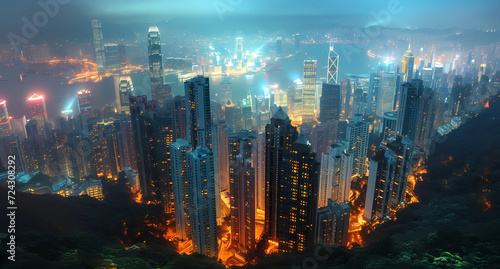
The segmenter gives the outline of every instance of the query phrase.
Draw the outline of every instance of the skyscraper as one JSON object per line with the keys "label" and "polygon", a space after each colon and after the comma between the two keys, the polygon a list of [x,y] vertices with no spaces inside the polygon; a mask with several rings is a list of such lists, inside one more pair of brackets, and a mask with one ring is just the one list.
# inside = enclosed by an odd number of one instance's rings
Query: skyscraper
{"label": "skyscraper", "polygon": [[239,37],[236,38],[235,51],[235,59],[238,61],[242,61],[243,59],[243,38]]}
{"label": "skyscraper", "polygon": [[176,232],[178,239],[185,240],[191,239],[190,205],[189,200],[189,177],[187,159],[187,154],[190,152],[191,148],[187,140],[181,139],[176,139],[178,140],[170,145],[170,151],[172,171],[172,179],[175,213]]}
{"label": "skyscraper", "polygon": [[341,95],[340,85],[336,85],[323,83],[322,86],[322,92],[320,104],[320,122],[324,123],[330,120],[338,121],[340,119]]}
{"label": "skyscraper", "polygon": [[396,112],[385,112],[383,117],[382,138],[383,140],[394,141],[396,138],[396,134],[398,117],[398,113]]}
{"label": "skyscraper", "polygon": [[330,48],[328,58],[327,83],[337,85],[338,83],[338,73],[339,55],[334,51],[334,47],[333,43],[334,42],[330,43]]}
{"label": "skyscraper", "polygon": [[228,100],[232,100],[232,95],[231,82],[227,80],[225,80],[220,82],[219,101],[220,104],[226,104]]}
{"label": "skyscraper", "polygon": [[48,122],[48,118],[47,113],[45,101],[44,97],[41,95],[33,94],[32,96],[28,98],[28,104],[30,108],[30,110],[31,118],[36,121],[37,130],[39,135],[41,135],[45,136],[45,126]]}
{"label": "skyscraper", "polygon": [[218,253],[217,227],[216,208],[216,201],[214,177],[214,161],[212,152],[207,148],[203,147],[199,147],[187,153],[187,163],[189,167],[188,171],[189,185],[189,198],[190,216],[193,243],[195,248],[195,252],[212,257],[217,257]]}
{"label": "skyscraper", "polygon": [[415,79],[410,83],[406,83],[402,85],[402,90],[400,102],[399,101],[398,118],[396,132],[398,136],[407,137],[412,141],[414,141],[418,134],[421,114],[422,114],[422,97],[424,90],[423,81]]}
{"label": "skyscraper", "polygon": [[376,105],[376,115],[383,118],[383,113],[393,111],[395,104],[395,98],[399,81],[399,75],[392,73],[381,72],[380,82],[378,91],[378,95]]}
{"label": "skyscraper", "polygon": [[340,119],[341,121],[345,121],[345,120],[349,119],[350,115],[351,106],[350,99],[351,101],[352,90],[351,83],[349,79],[342,79],[341,82],[341,100]]}
{"label": "skyscraper", "polygon": [[300,34],[299,33],[295,33],[297,34],[294,34],[294,43],[295,53],[299,53],[297,52],[301,51],[301,46],[302,38]]}
{"label": "skyscraper", "polygon": [[315,160],[316,154],[312,152],[311,147],[305,136],[300,135],[298,139],[294,142],[289,150],[285,150],[283,154],[282,165],[279,180],[278,198],[277,203],[277,234],[280,252],[302,251],[307,247],[313,245],[315,241],[315,226],[318,197],[318,191],[319,163]]}
{"label": "skyscraper", "polygon": [[8,113],[6,101],[0,99],[0,135],[7,135],[10,133],[11,127],[9,115]]}
{"label": "skyscraper", "polygon": [[94,43],[94,56],[98,71],[103,71],[106,69],[105,60],[105,53],[102,29],[101,21],[97,19],[93,19],[92,22],[93,41]]}
{"label": "skyscraper", "polygon": [[367,98],[367,106],[366,113],[369,115],[375,115],[376,111],[378,94],[380,81],[380,76],[377,74],[371,74],[370,77],[370,81],[368,93]]}
{"label": "skyscraper", "polygon": [[281,59],[282,57],[282,37],[280,36],[279,35],[276,39],[276,59]]}
{"label": "skyscraper", "polygon": [[399,137],[395,141],[389,142],[384,140],[376,155],[370,159],[370,165],[364,214],[364,220],[371,221],[376,218],[383,220],[383,219],[392,218],[394,211],[400,204],[404,203],[404,199],[408,175],[410,168],[411,150],[414,144],[407,137],[403,138]]}
{"label": "skyscraper", "polygon": [[404,74],[403,79],[404,82],[408,82],[412,81],[413,77],[414,61],[414,57],[410,47],[409,47],[405,54],[404,53],[402,64],[402,73]]}
{"label": "skyscraper", "polygon": [[278,239],[277,228],[279,219],[278,212],[278,205],[280,198],[279,191],[282,180],[281,171],[284,169],[282,160],[285,152],[291,150],[293,142],[297,140],[298,134],[296,127],[292,126],[291,121],[286,113],[285,114],[281,108],[275,114],[271,120],[271,123],[266,126],[265,149],[266,158],[265,159],[266,164],[265,171],[266,188],[265,193],[265,233],[272,239]]}
{"label": "skyscraper", "polygon": [[348,141],[348,148],[347,152],[353,155],[352,175],[355,176],[355,175],[364,176],[366,171],[366,166],[365,164],[367,156],[368,150],[369,124],[363,121],[363,115],[357,114],[352,121],[348,123],[346,137]]}
{"label": "skyscraper", "polygon": [[302,119],[302,124],[309,124],[313,123],[314,118],[315,114],[315,92],[317,72],[317,60],[304,60],[303,82],[302,99],[303,104]]}
{"label": "skyscraper", "polygon": [[134,134],[134,144],[136,151],[135,160],[137,158],[139,178],[143,198],[147,200],[150,199],[163,202],[168,213],[172,208],[172,186],[171,179],[169,145],[176,140],[176,130],[175,117],[171,110],[159,110],[155,102],[147,102],[146,96],[138,96],[136,97],[130,97],[130,108],[132,127]]}
{"label": "skyscraper", "polygon": [[128,75],[123,77],[119,77],[117,81],[114,82],[118,84],[115,87],[116,92],[116,96],[117,110],[119,114],[124,113],[130,115],[130,97],[133,96],[134,87],[131,79]]}
{"label": "skyscraper", "polygon": [[92,108],[91,103],[91,92],[87,90],[83,89],[77,93],[79,102],[79,113],[88,117],[90,116]]}
{"label": "skyscraper", "polygon": [[211,136],[212,126],[212,119],[210,106],[209,77],[198,76],[197,77],[190,79],[185,82],[185,93],[187,105],[186,106],[187,139],[194,148],[201,146],[211,148],[212,146]]}
{"label": "skyscraper", "polygon": [[150,26],[148,33],[148,52],[149,66],[151,86],[152,99],[156,100],[160,103],[166,101],[162,99],[164,95],[163,91],[164,79],[163,58],[161,48],[161,41],[159,29],[155,26]]}
{"label": "skyscraper", "polygon": [[435,100],[436,93],[430,88],[425,88],[424,92],[422,96],[422,111],[419,124],[418,125],[419,127],[417,131],[418,136],[417,136],[414,144],[422,150],[429,155],[432,143],[432,136],[434,132],[434,124],[436,115],[437,107],[437,100]]}
{"label": "skyscraper", "polygon": [[[328,168],[327,181],[331,182],[331,188],[330,186],[331,194],[326,198],[331,198],[334,202],[339,203],[349,203],[350,199],[351,180],[353,164],[354,159],[352,154],[347,153],[348,145],[347,141],[341,141],[337,143],[330,146],[328,162]],[[323,200],[324,205],[325,207],[327,202]]]}
{"label": "skyscraper", "polygon": [[316,223],[315,221],[316,231],[316,244],[335,246],[347,246],[348,240],[349,219],[350,215],[350,208],[348,204],[344,203],[339,204],[330,199],[329,198],[327,205],[318,209]]}
{"label": "skyscraper", "polygon": [[231,220],[231,242],[243,246],[253,247],[252,240],[249,243],[250,234],[255,234],[255,223],[253,227],[246,227],[247,218],[251,222],[255,222],[255,172],[251,165],[252,159],[253,149],[256,145],[256,133],[243,130],[237,133],[232,133],[228,134],[229,176],[230,210]]}

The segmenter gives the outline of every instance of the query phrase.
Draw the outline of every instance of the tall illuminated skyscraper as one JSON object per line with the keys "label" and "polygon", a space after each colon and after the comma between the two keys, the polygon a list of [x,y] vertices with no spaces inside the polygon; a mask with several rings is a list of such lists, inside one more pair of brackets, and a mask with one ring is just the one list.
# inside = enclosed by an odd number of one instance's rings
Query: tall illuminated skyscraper
{"label": "tall illuminated skyscraper", "polygon": [[408,138],[397,137],[396,141],[383,141],[377,154],[370,159],[370,164],[364,215],[364,220],[371,221],[376,218],[381,219],[392,218],[394,211],[400,204],[404,203],[404,199],[408,176],[410,169],[410,163],[413,144]]}
{"label": "tall illuminated skyscraper", "polygon": [[347,127],[347,132],[346,137],[348,141],[348,147],[347,152],[353,156],[352,175],[355,176],[355,175],[364,176],[366,171],[366,166],[365,164],[368,152],[369,126],[367,122],[363,121],[363,115],[357,114],[352,121],[350,121]]}
{"label": "tall illuminated skyscraper", "polygon": [[265,181],[266,186],[265,193],[265,229],[264,231],[270,239],[277,239],[278,234],[277,233],[279,218],[278,213],[278,204],[280,199],[279,190],[281,188],[282,176],[280,171],[284,170],[282,161],[285,152],[291,150],[292,144],[298,139],[298,132],[296,127],[292,126],[291,121],[286,113],[285,114],[281,108],[275,114],[271,120],[271,123],[266,126],[265,149]]}
{"label": "tall illuminated skyscraper", "polygon": [[403,57],[402,66],[402,73],[404,74],[403,79],[404,82],[411,82],[413,78],[414,64],[414,56],[409,46],[407,51],[406,52]]}
{"label": "tall illuminated skyscraper", "polygon": [[30,108],[30,112],[31,116],[32,119],[36,120],[36,123],[38,134],[41,135],[45,136],[45,126],[48,122],[48,118],[47,113],[45,101],[44,97],[41,95],[33,94],[32,96],[28,98],[28,104]]}
{"label": "tall illuminated skyscraper", "polygon": [[315,160],[316,154],[312,152],[311,147],[305,136],[300,135],[298,139],[293,143],[290,149],[284,151],[282,162],[282,169],[279,178],[279,183],[277,207],[277,234],[280,252],[303,251],[306,247],[314,245],[315,240],[315,226],[318,197],[318,189],[319,163]]}
{"label": "tall illuminated skyscraper", "polygon": [[415,79],[410,82],[406,83],[402,85],[402,89],[401,98],[399,103],[397,127],[396,128],[396,132],[398,136],[407,137],[414,142],[418,135],[420,120],[422,112],[422,96],[424,92],[423,80]]}
{"label": "tall illuminated skyscraper", "polygon": [[323,83],[322,86],[322,92],[320,104],[320,122],[324,123],[330,120],[338,121],[340,119],[341,101],[341,92],[340,85],[336,85]]}
{"label": "tall illuminated skyscraper", "polygon": [[83,89],[77,93],[79,102],[79,113],[88,117],[89,116],[90,116],[92,108],[91,103],[91,92],[87,90]]}
{"label": "tall illuminated skyscraper", "polygon": [[191,148],[187,140],[181,139],[176,139],[178,140],[170,145],[170,151],[172,171],[172,180],[174,201],[176,230],[177,237],[182,240],[186,240],[191,239],[190,205],[189,202],[189,183],[187,158],[187,154],[190,152]]}
{"label": "tall illuminated skyscraper", "polygon": [[105,60],[105,53],[102,29],[101,21],[97,19],[93,19],[91,23],[92,23],[93,40],[94,44],[94,56],[98,71],[103,71],[106,69]]}
{"label": "tall illuminated skyscraper", "polygon": [[347,151],[348,149],[348,145],[347,141],[342,141],[330,146],[329,154],[328,171],[328,181],[332,182],[331,190],[332,192],[330,197],[334,202],[339,203],[349,203],[350,199],[350,191],[352,171],[354,158],[353,154],[349,154]]}
{"label": "tall illuminated skyscraper", "polygon": [[190,79],[185,82],[186,109],[187,127],[187,134],[188,140],[193,148],[200,147],[198,146],[211,148],[212,146],[211,136],[212,126],[212,120],[210,104],[209,79],[208,77],[198,76],[197,77]]}
{"label": "tall illuminated skyscraper", "polygon": [[225,80],[220,82],[219,101],[220,104],[226,104],[228,100],[232,100],[232,93],[231,82],[227,80]]}
{"label": "tall illuminated skyscraper", "polygon": [[155,26],[150,26],[148,33],[148,52],[149,66],[151,86],[152,99],[160,102],[161,104],[162,100],[163,94],[162,94],[164,82],[164,78],[163,59],[161,48],[161,41],[159,29]]}
{"label": "tall illuminated skyscraper", "polygon": [[316,89],[317,67],[317,60],[304,60],[303,82],[302,99],[303,104],[302,119],[302,124],[309,124],[313,123],[315,114],[315,99],[316,101],[315,93]]}
{"label": "tall illuminated skyscraper", "polygon": [[348,235],[350,211],[349,205],[345,203],[337,203],[330,199],[329,199],[326,205],[318,209],[317,216],[315,224],[316,228],[316,244],[334,246],[347,246],[348,240]]}
{"label": "tall illuminated skyscraper", "polygon": [[133,96],[134,87],[131,78],[128,76],[123,76],[125,77],[120,77],[114,82],[118,84],[115,87],[116,92],[116,96],[117,110],[119,114],[124,113],[130,115],[130,97]]}
{"label": "tall illuminated skyscraper", "polygon": [[216,206],[216,202],[214,171],[214,161],[212,152],[207,147],[199,147],[187,153],[187,157],[189,184],[189,200],[190,216],[193,243],[196,252],[211,257],[217,257],[219,248],[217,237],[217,227]]}
{"label": "tall illuminated skyscraper", "polygon": [[239,37],[236,38],[235,51],[235,59],[239,61],[242,61],[243,59],[243,38]]}
{"label": "tall illuminated skyscraper", "polygon": [[330,43],[330,48],[328,58],[327,82],[329,84],[338,84],[338,73],[339,55],[334,51],[334,47],[333,43],[334,42]]}
{"label": "tall illuminated skyscraper", "polygon": [[276,59],[281,59],[282,57],[282,37],[280,36],[279,35],[276,39]]}
{"label": "tall illuminated skyscraper", "polygon": [[351,104],[350,102],[352,93],[351,81],[348,79],[342,79],[341,82],[341,95],[340,116],[340,120],[343,121],[347,120],[350,116]]}
{"label": "tall illuminated skyscraper", "polygon": [[392,73],[382,72],[380,79],[379,85],[378,94],[376,105],[376,116],[382,117],[385,112],[393,111],[395,103],[395,98],[398,86],[400,79],[399,75]]}
{"label": "tall illuminated skyscraper", "polygon": [[10,133],[11,128],[9,115],[8,113],[6,101],[0,99],[0,135],[6,135]]}
{"label": "tall illuminated skyscraper", "polygon": [[382,139],[385,140],[390,141],[394,141],[396,138],[396,134],[398,117],[398,113],[396,112],[385,112],[384,115],[383,120],[382,135]]}
{"label": "tall illuminated skyscraper", "polygon": [[297,34],[294,34],[294,40],[295,44],[294,49],[295,47],[295,53],[297,53],[301,50],[301,46],[302,38],[300,34],[299,33],[295,33]]}

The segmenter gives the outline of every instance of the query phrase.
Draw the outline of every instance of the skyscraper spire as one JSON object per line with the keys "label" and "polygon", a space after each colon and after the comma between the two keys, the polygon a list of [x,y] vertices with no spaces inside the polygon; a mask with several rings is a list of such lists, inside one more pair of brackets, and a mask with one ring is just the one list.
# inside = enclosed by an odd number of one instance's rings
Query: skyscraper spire
{"label": "skyscraper spire", "polygon": [[330,43],[330,49],[328,57],[327,83],[330,84],[338,84],[338,66],[339,58],[338,54],[334,51],[334,45],[332,40]]}

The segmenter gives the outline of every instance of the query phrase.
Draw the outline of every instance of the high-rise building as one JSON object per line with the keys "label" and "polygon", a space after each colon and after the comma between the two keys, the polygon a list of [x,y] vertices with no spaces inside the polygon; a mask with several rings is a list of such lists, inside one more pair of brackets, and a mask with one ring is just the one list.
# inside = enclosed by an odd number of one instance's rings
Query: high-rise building
{"label": "high-rise building", "polygon": [[467,103],[467,89],[466,85],[463,84],[463,80],[461,75],[457,75],[454,79],[450,97],[450,116],[457,116],[461,115],[462,111],[464,110]]}
{"label": "high-rise building", "polygon": [[235,59],[238,61],[242,61],[243,59],[243,38],[239,37],[236,38],[235,51]]}
{"label": "high-rise building", "polygon": [[434,131],[434,124],[436,116],[437,106],[437,100],[435,100],[435,92],[429,88],[425,88],[422,97],[422,111],[419,124],[418,125],[417,136],[414,144],[422,150],[429,156],[432,143],[432,138]]}
{"label": "high-rise building", "polygon": [[341,103],[340,116],[340,120],[343,121],[347,120],[350,116],[351,104],[350,99],[351,101],[352,90],[351,83],[349,79],[342,79],[341,82]]}
{"label": "high-rise building", "polygon": [[320,122],[326,122],[330,120],[338,121],[340,119],[341,103],[341,92],[340,85],[336,85],[323,83],[322,86],[322,92],[320,104]]}
{"label": "high-rise building", "polygon": [[[347,152],[348,146],[347,141],[341,141],[337,143],[332,145],[331,145],[329,153],[328,164],[328,168],[327,181],[331,182],[330,192],[331,191],[330,196],[325,198],[331,198],[334,202],[339,203],[349,203],[350,199],[351,180],[352,174],[353,162],[354,160],[353,155]],[[327,202],[323,200],[324,205],[325,207]]]}
{"label": "high-rise building", "polygon": [[334,47],[333,43],[334,42],[330,43],[330,48],[328,57],[327,84],[332,84],[337,85],[338,83],[338,79],[339,55],[334,51]]}
{"label": "high-rise building", "polygon": [[398,114],[397,112],[385,112],[384,115],[382,125],[383,123],[382,130],[382,138],[383,140],[394,141],[396,138]]}
{"label": "high-rise building", "polygon": [[376,115],[381,118],[385,112],[393,111],[395,104],[395,98],[399,82],[399,75],[392,73],[382,72],[379,85],[378,94],[376,105]]}
{"label": "high-rise building", "polygon": [[288,88],[287,99],[287,106],[288,104],[287,110],[290,115],[293,124],[296,126],[302,125],[303,105],[302,99],[303,97],[302,93],[303,89],[302,80],[298,79],[293,82],[293,85]]}
{"label": "high-rise building", "polygon": [[232,95],[231,82],[226,80],[220,82],[219,101],[220,104],[226,104],[228,100],[231,100],[232,102]]}
{"label": "high-rise building", "polygon": [[281,188],[281,183],[282,179],[281,172],[284,169],[282,160],[285,152],[291,150],[293,142],[297,140],[298,134],[296,127],[292,126],[291,121],[287,114],[280,109],[275,114],[266,128],[265,147],[265,179],[266,183],[265,194],[265,233],[272,239],[278,239],[277,228],[279,219],[278,210],[278,204],[280,200],[279,191]]}
{"label": "high-rise building", "polygon": [[302,50],[301,46],[302,38],[300,34],[299,33],[295,33],[297,34],[294,34],[294,43],[295,53],[297,53]]}
{"label": "high-rise building", "polygon": [[212,146],[211,136],[212,126],[212,120],[210,104],[209,79],[208,77],[198,76],[197,77],[190,79],[185,82],[186,109],[187,139],[191,144],[193,148],[200,147],[206,147],[211,148]]}
{"label": "high-rise building", "polygon": [[45,101],[44,97],[41,95],[33,94],[32,96],[28,98],[28,104],[30,108],[30,110],[31,118],[36,121],[37,129],[39,135],[41,135],[45,136],[45,126],[48,122],[48,118],[47,113]]}
{"label": "high-rise building", "polygon": [[115,91],[116,95],[117,111],[119,114],[124,113],[130,115],[130,97],[133,96],[134,87],[131,78],[128,76],[124,76],[122,77],[115,77]]}
{"label": "high-rise building", "polygon": [[371,221],[376,218],[383,220],[388,218],[392,218],[395,209],[404,202],[405,193],[410,166],[411,155],[413,144],[407,137],[404,138],[399,137],[393,142],[383,141],[378,152],[370,160],[370,165],[364,214],[364,220]]}
{"label": "high-rise building", "polygon": [[[230,209],[231,221],[231,242],[243,246],[254,247],[254,243],[255,237],[255,172],[251,165],[252,160],[253,148],[256,142],[256,133],[243,130],[237,133],[232,133],[228,134],[229,178]],[[254,227],[246,227],[247,219],[254,223]],[[250,240],[250,234],[253,234],[253,240]]]}
{"label": "high-rise building", "polygon": [[329,198],[327,205],[318,209],[317,216],[315,224],[316,228],[316,244],[334,246],[347,246],[348,240],[348,235],[350,211],[349,205],[345,203],[337,203],[330,199]]}
{"label": "high-rise building", "polygon": [[26,116],[22,115],[24,116],[17,118],[12,118],[10,121],[11,129],[11,133],[19,135],[21,138],[21,140],[26,138],[27,136],[26,129],[25,124],[26,126]]}
{"label": "high-rise building", "polygon": [[309,124],[313,123],[314,118],[315,114],[315,102],[316,98],[315,95],[317,72],[317,60],[305,60],[304,63],[303,79],[302,100],[303,104],[302,117],[302,124]]}
{"label": "high-rise building", "polygon": [[414,79],[410,83],[406,83],[402,85],[402,89],[401,98],[399,104],[397,125],[396,129],[396,133],[398,136],[407,137],[414,142],[418,134],[421,114],[422,114],[422,96],[424,91],[423,80]]}
{"label": "high-rise building", "polygon": [[315,224],[316,218],[318,197],[319,163],[315,160],[316,154],[312,152],[310,145],[305,136],[301,135],[292,145],[290,149],[284,151],[283,155],[281,171],[278,182],[279,184],[277,206],[277,234],[280,252],[303,251],[305,248],[313,245],[315,241]]}
{"label": "high-rise building", "polygon": [[163,92],[164,78],[163,57],[161,47],[161,41],[159,29],[155,26],[150,26],[148,33],[148,51],[149,67],[151,87],[152,99],[157,100],[160,104],[166,100],[163,100],[164,96]]}
{"label": "high-rise building", "polygon": [[175,141],[176,137],[176,130],[175,115],[173,115],[172,110],[159,110],[155,102],[147,102],[146,96],[139,96],[135,97],[130,97],[130,108],[132,128],[134,134],[135,158],[137,163],[142,195],[145,200],[151,199],[157,201],[163,201],[167,213],[172,209],[172,198],[173,200],[171,178],[169,145]]}
{"label": "high-rise building", "polygon": [[185,240],[191,239],[190,205],[189,200],[189,183],[187,158],[187,154],[190,152],[191,148],[187,140],[181,139],[176,139],[178,140],[170,145],[170,152],[172,168],[172,179],[175,213],[176,232],[178,239]]}
{"label": "high-rise building", "polygon": [[109,43],[104,45],[106,69],[110,70],[115,69],[119,69],[124,61],[121,54],[121,48],[124,45],[120,45],[115,43]]}
{"label": "high-rise building", "polygon": [[380,76],[377,74],[371,74],[370,77],[370,81],[367,98],[367,106],[366,113],[369,115],[375,115],[376,111],[378,94],[380,81]]}
{"label": "high-rise building", "polygon": [[123,170],[122,155],[120,151],[121,146],[119,141],[121,133],[120,122],[111,120],[109,121],[95,122],[91,124],[91,129],[90,131],[92,142],[91,171],[92,176],[105,177],[108,179],[118,179],[118,173]]}
{"label": "high-rise building", "polygon": [[403,79],[404,82],[408,82],[412,81],[413,77],[414,65],[414,57],[410,47],[409,47],[405,54],[404,53],[402,64],[402,73],[404,74]]}
{"label": "high-rise building", "polygon": [[7,135],[10,133],[11,129],[10,118],[8,113],[6,101],[0,99],[0,135]]}
{"label": "high-rise building", "polygon": [[212,257],[217,257],[218,253],[217,227],[216,206],[216,202],[214,174],[214,161],[212,152],[207,147],[199,147],[187,153],[187,158],[189,185],[189,201],[191,228],[191,234],[195,252]]}
{"label": "high-rise building", "polygon": [[91,115],[92,106],[91,105],[91,92],[87,90],[83,89],[77,93],[79,102],[79,113],[88,117]]}
{"label": "high-rise building", "polygon": [[281,59],[282,57],[282,37],[280,36],[279,35],[276,39],[276,59]]}
{"label": "high-rise building", "polygon": [[93,19],[91,24],[92,24],[93,39],[94,47],[94,52],[95,62],[97,66],[98,71],[103,71],[106,69],[105,62],[105,53],[102,29],[101,21],[97,19]]}
{"label": "high-rise building", "polygon": [[354,176],[358,175],[360,176],[364,176],[366,171],[366,167],[365,163],[367,158],[368,150],[369,128],[369,124],[363,120],[363,115],[358,114],[354,116],[354,120],[348,123],[346,137],[348,141],[348,148],[347,152],[353,156],[352,175]]}

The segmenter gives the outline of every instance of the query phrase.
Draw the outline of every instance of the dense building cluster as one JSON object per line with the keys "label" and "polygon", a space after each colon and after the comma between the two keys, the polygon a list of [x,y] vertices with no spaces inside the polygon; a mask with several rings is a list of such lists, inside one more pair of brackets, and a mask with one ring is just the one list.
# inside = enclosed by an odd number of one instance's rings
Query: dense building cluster
{"label": "dense building cluster", "polygon": [[[231,81],[224,79],[214,87],[209,76],[194,75],[184,80],[184,95],[173,95],[171,85],[164,83],[165,68],[191,69],[191,59],[163,59],[160,31],[154,26],[149,28],[147,36],[151,100],[145,95],[137,95],[131,75],[114,76],[115,104],[98,109],[92,105],[92,91],[82,90],[77,93],[79,112],[65,111],[56,119],[49,120],[44,96],[35,93],[26,100],[29,110],[28,117],[12,118],[7,111],[7,101],[0,99],[0,160],[5,166],[8,154],[16,156],[20,173],[26,176],[41,173],[54,179],[43,185],[31,184],[25,190],[34,193],[52,193],[68,196],[84,194],[103,200],[101,181],[116,181],[122,174],[128,180],[131,192],[142,201],[162,205],[165,214],[174,215],[176,239],[193,252],[219,258],[222,252],[233,249],[241,259],[254,250],[261,239],[283,252],[301,251],[315,244],[348,246],[352,200],[351,181],[356,180],[367,182],[363,218],[371,224],[392,219],[397,209],[408,202],[408,176],[431,153],[434,140],[446,131],[447,126],[474,115],[489,96],[498,93],[500,74],[497,70],[490,81],[493,70],[482,64],[478,71],[472,63],[445,68],[432,59],[415,64],[415,58],[410,48],[404,54],[401,66],[381,65],[375,73],[368,75],[346,75],[338,79],[342,65],[332,43],[329,50],[326,80],[317,78],[321,69],[315,59],[304,60],[302,77],[285,86],[276,84],[269,85],[261,96],[249,94],[242,100],[235,100]],[[92,24],[95,63],[99,72],[123,66],[127,61],[120,44],[104,44],[101,22],[93,19]],[[248,67],[243,38],[238,36],[231,64],[240,70]],[[275,38],[275,55],[269,65],[273,65],[283,57],[283,38]],[[293,40],[295,54],[303,51],[303,36],[295,34]],[[229,226],[230,242],[223,242],[218,227]],[[212,100],[210,91],[217,91],[216,100]]]}

